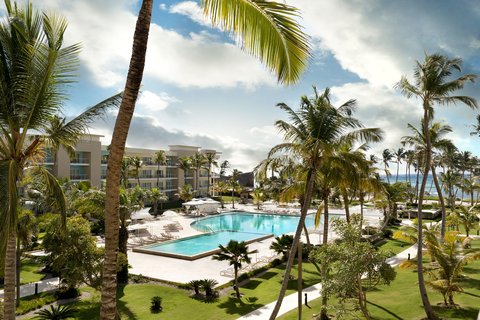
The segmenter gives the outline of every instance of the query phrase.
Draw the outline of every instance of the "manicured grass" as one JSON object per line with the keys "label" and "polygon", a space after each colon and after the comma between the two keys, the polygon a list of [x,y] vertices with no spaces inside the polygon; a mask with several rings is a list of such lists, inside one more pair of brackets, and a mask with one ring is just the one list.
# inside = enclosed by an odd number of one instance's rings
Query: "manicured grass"
{"label": "manicured grass", "polygon": [[39,272],[43,269],[44,265],[36,260],[27,258],[28,259],[22,259],[21,264],[20,282],[23,284],[39,281],[43,279],[45,275]]}
{"label": "manicured grass", "polygon": [[[425,317],[417,285],[418,280],[416,271],[411,269],[397,269],[397,277],[393,283],[389,286],[380,286],[374,291],[367,293],[367,299],[369,302],[368,309],[373,319],[421,319]],[[455,295],[454,299],[460,308],[453,309],[449,309],[439,306],[443,301],[442,296],[438,293],[428,289],[428,294],[430,302],[440,317],[444,319],[476,319],[479,310],[480,302],[480,261],[476,261],[464,267],[464,272],[465,278],[459,282],[466,292]],[[303,306],[303,319],[311,319],[312,315],[319,313],[321,303],[320,298],[309,302],[310,308]],[[284,320],[291,319],[297,319],[297,311],[293,310],[278,319]],[[361,313],[357,313],[346,319],[353,319],[362,318]],[[473,242],[473,247],[480,248],[480,241],[478,240]]]}
{"label": "manicured grass", "polygon": [[385,239],[385,241],[378,246],[378,250],[385,253],[388,253],[388,256],[393,256],[405,250],[411,246],[412,244],[400,240],[392,239]]}
{"label": "manicured grass", "polygon": [[[235,319],[277,299],[284,267],[270,269],[261,276],[253,279],[239,290],[244,296],[239,300],[232,295],[235,291],[229,290],[228,294],[212,302],[206,302],[189,297],[192,292],[175,288],[152,284],[133,284],[119,288],[118,295],[118,307],[123,319],[207,319],[211,320],[218,319]],[[99,309],[99,293],[87,288],[86,290],[92,293],[92,297],[71,305],[78,310],[77,319],[98,319]],[[308,263],[303,267],[304,287],[308,287],[319,281],[317,274],[313,265]],[[150,301],[153,296],[160,296],[163,300],[163,311],[158,314],[151,314],[150,309]],[[292,280],[289,284],[288,294],[293,292],[296,287],[296,280]],[[297,268],[292,272],[295,276]]]}
{"label": "manicured grass", "polygon": [[31,311],[39,308],[47,304],[54,302],[56,299],[53,293],[48,293],[44,292],[46,293],[41,293],[37,295],[21,298],[20,301],[19,307],[16,308],[16,313],[21,315],[27,313]]}

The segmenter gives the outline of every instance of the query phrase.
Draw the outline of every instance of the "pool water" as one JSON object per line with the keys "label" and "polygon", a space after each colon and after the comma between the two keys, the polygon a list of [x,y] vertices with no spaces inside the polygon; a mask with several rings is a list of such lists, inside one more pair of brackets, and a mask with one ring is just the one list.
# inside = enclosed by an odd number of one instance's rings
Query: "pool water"
{"label": "pool water", "polygon": [[[217,246],[221,245],[226,246],[230,240],[244,241],[248,243],[255,241],[259,241],[272,235],[277,236],[295,231],[299,220],[299,216],[265,214],[240,212],[236,211],[218,215],[199,219],[191,224],[193,228],[206,233],[201,235],[154,244],[132,249],[139,252],[178,258],[192,260],[207,256],[219,251]],[[314,215],[307,215],[306,222],[307,229],[314,227]]]}
{"label": "pool water", "polygon": [[[208,217],[196,221],[191,224],[192,227],[200,231],[205,232],[220,231],[225,230],[257,233],[264,234],[272,234],[277,236],[295,231],[299,220],[299,216],[265,214],[238,212],[231,212],[229,213]],[[314,225],[314,215],[307,215],[306,223],[307,228],[312,228]]]}

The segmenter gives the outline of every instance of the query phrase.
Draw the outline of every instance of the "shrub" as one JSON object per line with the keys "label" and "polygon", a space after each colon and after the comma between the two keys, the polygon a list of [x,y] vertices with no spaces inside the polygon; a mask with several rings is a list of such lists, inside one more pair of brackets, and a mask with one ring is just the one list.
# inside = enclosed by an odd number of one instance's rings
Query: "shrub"
{"label": "shrub", "polygon": [[393,235],[393,234],[392,230],[388,229],[384,229],[386,230],[383,230],[382,235],[385,239],[386,238],[390,239]]}
{"label": "shrub", "polygon": [[214,279],[204,279],[202,280],[201,281],[201,287],[205,292],[205,296],[208,298],[214,298],[216,295],[214,288],[219,283]]}
{"label": "shrub", "polygon": [[148,283],[148,279],[144,277],[144,276],[140,274],[140,275],[129,274],[129,278],[132,283],[137,283],[135,284],[144,283]]}
{"label": "shrub", "polygon": [[50,293],[40,293],[40,294],[32,296],[21,298],[19,307],[17,309],[17,314],[24,314],[44,306],[45,305],[54,302],[56,299],[54,295]]}
{"label": "shrub", "polygon": [[80,291],[76,288],[62,288],[56,291],[55,292],[55,298],[59,300],[64,299],[76,298],[76,297],[80,296]]}
{"label": "shrub", "polygon": [[158,296],[155,296],[151,298],[151,305],[150,309],[152,313],[158,313],[162,311],[163,310],[162,303],[162,298]]}
{"label": "shrub", "polygon": [[66,319],[74,317],[76,310],[71,307],[72,306],[64,305],[55,306],[51,305],[49,309],[44,309],[35,313],[39,316],[37,316],[36,319],[43,320],[57,320]]}

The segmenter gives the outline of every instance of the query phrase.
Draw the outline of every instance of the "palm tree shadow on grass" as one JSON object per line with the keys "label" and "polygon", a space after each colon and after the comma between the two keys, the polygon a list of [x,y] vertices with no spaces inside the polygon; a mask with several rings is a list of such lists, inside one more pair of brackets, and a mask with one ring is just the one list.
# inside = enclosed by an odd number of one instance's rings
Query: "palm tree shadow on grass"
{"label": "palm tree shadow on grass", "polygon": [[218,304],[218,308],[225,309],[226,314],[234,314],[243,315],[251,312],[259,308],[264,306],[264,304],[254,303],[259,299],[255,297],[250,297],[239,299],[235,297],[228,297],[228,299],[222,303]]}
{"label": "palm tree shadow on grass", "polygon": [[398,315],[387,309],[386,308],[372,302],[368,301],[367,302],[367,303],[380,309],[384,311],[389,314],[396,319],[403,320],[404,318],[398,316]]}
{"label": "palm tree shadow on grass", "polygon": [[440,315],[443,319],[449,319],[453,318],[464,319],[476,319],[478,313],[478,309],[472,307],[462,308],[447,308],[444,306],[432,306],[435,312]]}
{"label": "palm tree shadow on grass", "polygon": [[125,291],[124,293],[125,285],[120,285],[117,290],[117,301],[118,309],[117,309],[123,319],[126,316],[127,319],[138,319],[136,315],[127,307],[127,303],[124,301],[120,300],[121,298],[125,296]]}

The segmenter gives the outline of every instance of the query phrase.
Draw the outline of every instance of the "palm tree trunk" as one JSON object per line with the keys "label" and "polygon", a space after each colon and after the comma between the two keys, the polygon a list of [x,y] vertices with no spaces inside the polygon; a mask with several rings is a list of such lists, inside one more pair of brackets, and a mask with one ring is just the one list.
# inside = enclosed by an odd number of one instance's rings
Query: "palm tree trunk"
{"label": "palm tree trunk", "polygon": [[16,236],[14,232],[11,232],[7,242],[6,253],[5,258],[4,281],[4,320],[15,320],[15,294],[16,272]]}
{"label": "palm tree trunk", "polygon": [[346,191],[341,193],[343,194],[342,195],[344,203],[346,219],[347,222],[350,223],[350,219],[349,204],[348,196]]}
{"label": "palm tree trunk", "polygon": [[159,184],[160,174],[159,175],[160,169],[159,171],[160,167],[160,162],[158,162],[157,167],[157,182],[156,187],[159,188]]}
{"label": "palm tree trunk", "polygon": [[323,235],[323,239],[322,244],[327,244],[328,240],[329,222],[329,215],[328,202],[329,190],[327,190],[323,192],[324,210],[324,223],[323,221],[324,226]]}
{"label": "palm tree trunk", "polygon": [[426,142],[426,147],[424,169],[420,191],[419,195],[418,206],[418,246],[417,250],[418,270],[417,272],[418,276],[418,282],[420,294],[426,315],[429,320],[438,319],[434,313],[428,298],[424,279],[423,262],[423,233],[422,212],[422,208],[426,185],[427,183],[428,174],[431,162],[431,152],[430,129],[429,107],[425,101],[424,103],[424,117],[423,130]]}
{"label": "palm tree trunk", "polygon": [[397,167],[396,178],[395,182],[398,182],[399,172],[399,161],[397,161]]}
{"label": "palm tree trunk", "polygon": [[298,245],[298,264],[297,262],[298,268],[297,286],[298,292],[298,319],[301,320],[302,318],[302,290],[303,292],[302,283],[303,276],[302,273],[302,242],[300,241]]}
{"label": "palm tree trunk", "polygon": [[137,21],[134,36],[132,54],[125,87],[121,104],[116,121],[112,137],[107,169],[106,201],[105,220],[105,259],[103,269],[103,274],[100,315],[100,320],[111,320],[118,317],[116,306],[116,279],[117,257],[119,222],[119,188],[121,164],[129,128],[140,86],[142,80],[152,11],[152,0],[143,0]]}
{"label": "palm tree trunk", "polygon": [[441,239],[439,239],[443,242],[446,230],[446,213],[445,202],[443,197],[442,190],[438,181],[434,165],[431,166],[433,180],[435,184],[440,203],[441,207],[442,214],[441,231]]}
{"label": "palm tree trunk", "polygon": [[294,240],[289,254],[282,284],[277,300],[271,315],[269,319],[274,320],[277,316],[284,298],[287,289],[288,281],[293,264],[295,253],[299,244],[302,230],[305,220],[308,208],[309,208],[313,191],[314,182],[314,178],[315,172],[309,172],[307,176],[306,185],[305,200],[302,206],[300,218],[298,223],[294,237]]}
{"label": "palm tree trunk", "polygon": [[234,204],[234,189],[232,186],[232,208],[235,209]]}
{"label": "palm tree trunk", "polygon": [[416,177],[415,194],[415,201],[418,205],[419,188],[419,175],[420,171],[418,167],[417,170]]}
{"label": "palm tree trunk", "polygon": [[234,282],[235,286],[235,290],[237,298],[238,299],[240,299],[241,298],[239,290],[238,281],[238,268],[235,264],[234,269],[234,274],[235,278]]}
{"label": "palm tree trunk", "polygon": [[208,173],[207,189],[207,195],[209,198],[211,194],[210,193],[210,185],[211,169],[211,164],[209,164]]}
{"label": "palm tree trunk", "polygon": [[17,241],[16,254],[16,307],[20,306],[19,305],[20,299],[20,268],[21,248],[21,243],[20,238],[17,238],[16,243]]}

